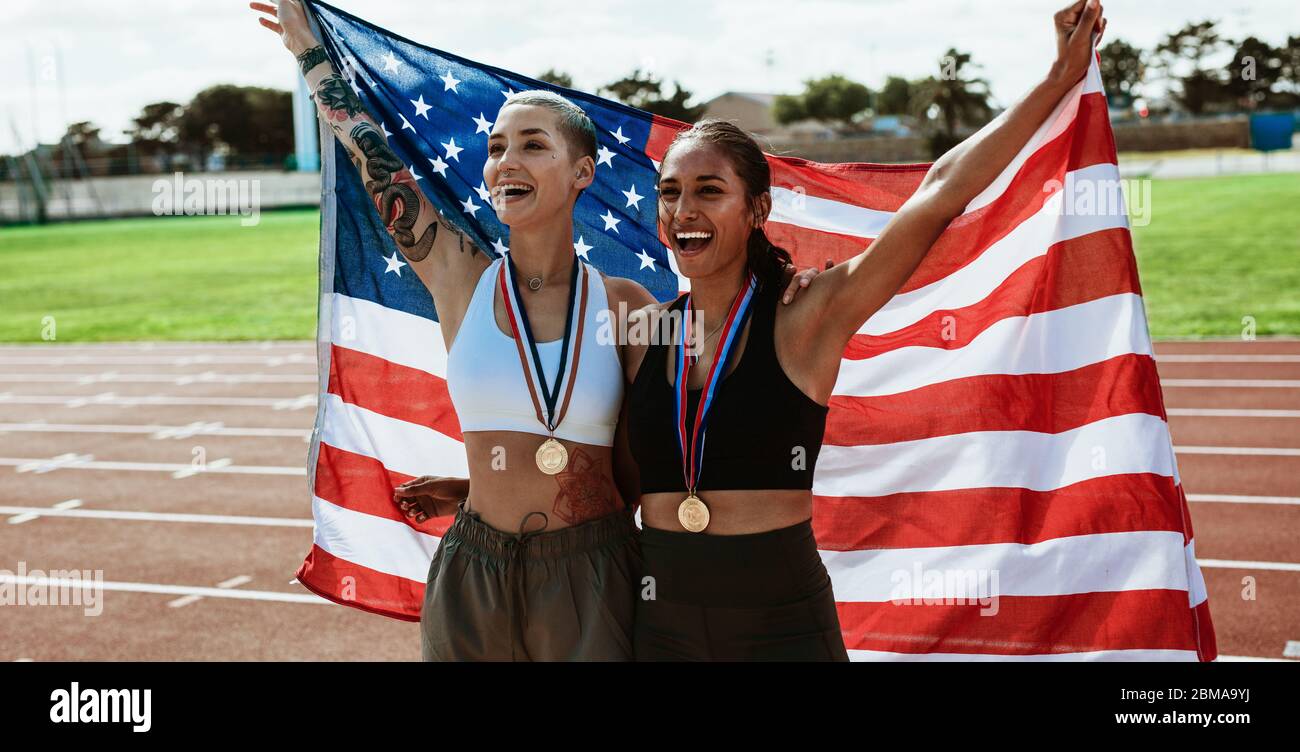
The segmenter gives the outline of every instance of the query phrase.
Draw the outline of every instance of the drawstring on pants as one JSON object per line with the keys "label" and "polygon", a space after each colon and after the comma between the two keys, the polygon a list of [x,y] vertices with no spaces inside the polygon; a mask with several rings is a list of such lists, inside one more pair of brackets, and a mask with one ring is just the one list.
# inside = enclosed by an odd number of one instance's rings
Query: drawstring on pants
{"label": "drawstring on pants", "polygon": [[[542,511],[533,511],[525,515],[520,524],[518,532],[512,536],[509,544],[511,549],[506,572],[506,585],[509,596],[508,605],[509,619],[512,629],[512,660],[517,659],[516,649],[522,650],[524,659],[531,660],[524,641],[524,630],[521,620],[527,617],[526,586],[523,565],[526,539],[546,530],[549,525],[549,517]],[[540,515],[544,521],[542,527],[536,530],[526,530],[529,520],[535,515]]]}

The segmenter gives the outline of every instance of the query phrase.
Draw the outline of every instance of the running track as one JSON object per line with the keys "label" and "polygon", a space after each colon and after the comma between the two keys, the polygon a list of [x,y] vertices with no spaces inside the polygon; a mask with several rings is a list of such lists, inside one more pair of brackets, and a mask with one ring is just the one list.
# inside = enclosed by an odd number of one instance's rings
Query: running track
{"label": "running track", "polygon": [[[103,614],[88,617],[79,606],[4,606],[0,660],[419,660],[418,626],[327,604],[291,580],[313,536],[304,467],[317,390],[312,342],[0,346],[0,571],[0,577],[17,575],[20,561],[27,570],[104,570]],[[1300,340],[1157,342],[1157,359],[1222,658],[1300,659]],[[205,460],[207,472],[193,472],[196,455]],[[1253,580],[1254,598],[1242,597]]]}

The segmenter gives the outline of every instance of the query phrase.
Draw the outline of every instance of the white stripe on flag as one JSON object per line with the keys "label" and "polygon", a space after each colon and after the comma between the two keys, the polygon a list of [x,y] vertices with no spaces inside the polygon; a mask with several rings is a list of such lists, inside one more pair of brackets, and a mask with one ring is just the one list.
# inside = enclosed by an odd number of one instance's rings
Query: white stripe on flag
{"label": "white stripe on flag", "polygon": [[1141,296],[1130,293],[1122,293],[1058,309],[1002,319],[986,328],[965,346],[949,350],[920,346],[905,346],[865,359],[844,359],[833,391],[834,395],[868,397],[896,394],[961,378],[986,375],[1059,374],[1126,354],[1152,355]]}
{"label": "white stripe on flag", "polygon": [[[989,297],[1006,279],[1027,262],[1046,255],[1051,245],[1106,230],[1128,226],[1123,204],[1109,205],[1106,212],[1075,214],[1072,204],[1065,204],[1065,190],[1057,190],[1039,210],[991,245],[970,263],[924,287],[895,295],[858,330],[860,334],[881,335],[896,331],[916,323],[937,310],[952,310],[975,304]],[[1069,173],[1070,186],[1076,191],[1100,192],[1108,189],[1106,181],[1120,180],[1116,165],[1104,164]]]}
{"label": "white stripe on flag", "polygon": [[[875,445],[845,446],[824,445],[819,456],[814,479],[814,493],[821,496],[870,497],[893,494],[995,487],[1050,491],[1095,478],[1135,473],[1152,473],[1177,479],[1167,425],[1160,417],[1144,413],[1134,413],[1106,418],[1057,434],[1028,431],[980,431]],[[1150,502],[1135,497],[1134,504]],[[1176,557],[1181,568],[1183,555]]]}
{"label": "white stripe on flag", "polygon": [[468,477],[468,465],[463,444],[431,428],[385,416],[342,400],[338,395],[326,394],[321,408],[328,412],[320,441],[330,446],[367,457],[379,459],[387,469],[413,476],[427,475]]}
{"label": "white stripe on flag", "polygon": [[316,524],[314,543],[337,558],[387,574],[421,582],[427,581],[429,567],[441,538],[419,532],[400,522],[341,507],[318,497],[313,497],[313,513]]}
{"label": "white stripe on flag", "polygon": [[442,377],[446,375],[446,350],[439,324],[426,318],[386,307],[368,300],[334,293],[331,340],[334,344],[408,367],[418,369]]}
{"label": "white stripe on flag", "polygon": [[831,576],[836,601],[881,603],[897,598],[960,598],[972,603],[981,596],[1050,596],[1157,589],[1188,590],[1181,532],[1142,531],[1071,536],[1029,544],[1009,543],[917,548],[819,552]]}

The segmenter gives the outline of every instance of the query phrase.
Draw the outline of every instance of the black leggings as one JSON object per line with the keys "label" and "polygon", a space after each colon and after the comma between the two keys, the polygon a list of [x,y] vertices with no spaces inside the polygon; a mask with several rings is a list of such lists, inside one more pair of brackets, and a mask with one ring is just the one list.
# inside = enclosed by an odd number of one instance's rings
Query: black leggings
{"label": "black leggings", "polygon": [[653,578],[653,599],[650,585],[642,585],[634,625],[634,647],[637,660],[723,660],[847,661],[847,656],[840,629],[830,578],[817,551],[810,520],[789,527],[753,534],[723,536],[667,531],[644,526],[640,537],[646,575]]}

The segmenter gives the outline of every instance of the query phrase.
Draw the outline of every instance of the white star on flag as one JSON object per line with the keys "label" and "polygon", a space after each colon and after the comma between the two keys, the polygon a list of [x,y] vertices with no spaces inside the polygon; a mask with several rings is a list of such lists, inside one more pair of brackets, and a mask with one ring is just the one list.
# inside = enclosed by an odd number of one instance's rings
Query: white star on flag
{"label": "white star on flag", "polygon": [[432,166],[433,171],[446,179],[446,172],[448,165],[443,161],[441,157],[430,158],[429,161]]}
{"label": "white star on flag", "polygon": [[574,243],[574,249],[576,254],[584,259],[590,261],[586,253],[594,247],[586,244],[583,236],[580,236],[577,242]]}
{"label": "white star on flag", "polygon": [[634,183],[628,191],[621,191],[627,199],[627,204],[625,208],[634,207],[639,210],[639,201],[644,197],[638,194],[634,185]]}
{"label": "white star on flag", "polygon": [[401,61],[396,58],[390,50],[382,57],[385,72],[397,72],[398,68],[401,64]]}
{"label": "white star on flag", "polygon": [[499,254],[503,255],[509,251],[509,248],[502,242],[500,238],[497,238],[493,243],[493,248]]}
{"label": "white star on flag", "polygon": [[476,124],[476,129],[475,134],[480,133],[486,133],[490,134],[490,130],[494,122],[486,120],[481,111],[479,116],[472,119]]}
{"label": "white star on flag", "polygon": [[478,194],[482,201],[489,202],[491,198],[491,193],[485,188],[485,183],[481,181],[479,186],[474,189]]}
{"label": "white star on flag", "polygon": [[424,102],[422,94],[420,94],[418,100],[409,100],[416,108],[416,115],[428,119],[427,112],[432,107]]}
{"label": "white star on flag", "polygon": [[413,177],[416,182],[420,181],[422,179],[414,169],[412,165],[407,165],[407,169]]}
{"label": "white star on flag", "polygon": [[457,85],[462,82],[455,78],[449,70],[441,79],[444,84],[444,91],[450,90],[458,94]]}
{"label": "white star on flag", "polygon": [[450,138],[449,142],[441,143],[447,153],[447,158],[455,160],[459,162],[460,161],[458,155],[463,149],[455,145],[454,138]]}
{"label": "white star on flag", "polygon": [[381,131],[384,135],[386,139],[391,139],[393,134],[388,131],[384,123],[380,122],[381,127]]}
{"label": "white star on flag", "polygon": [[600,217],[605,223],[604,229],[607,230],[613,229],[617,235],[619,233],[617,226],[621,220],[614,217],[609,209],[607,209],[606,213]]}
{"label": "white star on flag", "polygon": [[407,265],[399,259],[399,253],[395,251],[391,257],[385,257],[386,263],[386,268],[384,273],[393,272],[397,274],[400,278],[400,268]]}
{"label": "white star on flag", "polygon": [[605,164],[613,169],[612,160],[615,155],[615,153],[601,145],[598,151],[598,166],[601,164]]}
{"label": "white star on flag", "polygon": [[610,131],[609,133],[615,137],[621,145],[624,145],[630,141],[630,138],[623,135],[621,129],[621,124],[616,131]]}
{"label": "white star on flag", "polygon": [[411,129],[414,133],[416,129],[407,121],[404,115],[399,115],[402,121],[402,129]]}
{"label": "white star on flag", "polygon": [[653,271],[655,267],[652,257],[645,253],[644,249],[641,249],[637,256],[640,260],[640,266],[638,270],[648,268]]}
{"label": "white star on flag", "polygon": [[512,88],[508,88],[508,89],[500,92],[504,97],[508,99],[512,95],[516,93]]}
{"label": "white star on flag", "polygon": [[471,214],[471,216],[476,216],[476,213],[481,207],[477,205],[473,202],[473,197],[471,194],[466,200],[461,202],[464,211]]}

